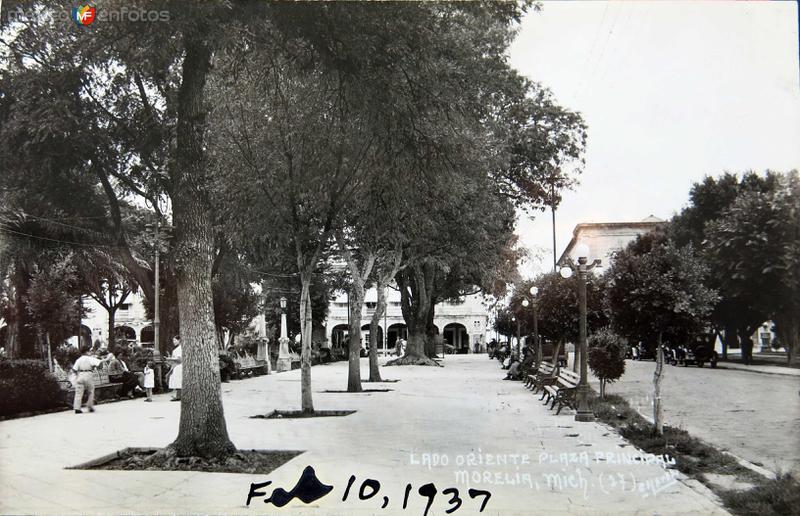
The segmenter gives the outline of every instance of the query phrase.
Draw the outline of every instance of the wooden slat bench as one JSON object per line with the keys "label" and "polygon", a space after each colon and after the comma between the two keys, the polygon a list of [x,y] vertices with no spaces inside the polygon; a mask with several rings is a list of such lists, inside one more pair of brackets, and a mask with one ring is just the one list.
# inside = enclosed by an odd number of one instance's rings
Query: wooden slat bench
{"label": "wooden slat bench", "polygon": [[562,369],[559,374],[556,383],[543,387],[547,398],[545,403],[551,402],[550,408],[553,409],[557,403],[559,408],[556,413],[558,415],[565,405],[576,411],[575,401],[576,397],[577,387],[580,381],[580,376],[568,369]]}
{"label": "wooden slat bench", "polygon": [[535,379],[541,367],[541,363],[537,364],[534,364],[531,369],[531,373],[527,374],[524,380],[524,386],[527,388],[532,388]]}
{"label": "wooden slat bench", "polygon": [[544,387],[544,386],[552,384],[556,382],[559,368],[551,362],[547,361],[543,361],[540,365],[535,376],[531,381],[532,388],[532,392],[535,393]]}
{"label": "wooden slat bench", "polygon": [[[95,400],[96,402],[119,397],[119,391],[123,384],[120,382],[110,382],[107,368],[104,364],[93,371],[93,377],[95,388]],[[58,381],[60,386],[64,393],[64,400],[67,405],[72,405],[74,398],[75,390],[70,381],[67,372],[62,369],[56,364],[52,373]]]}
{"label": "wooden slat bench", "polygon": [[249,356],[245,357],[234,357],[235,371],[234,376],[237,378],[247,377],[253,375],[264,374],[266,371],[266,361],[259,361],[252,357]]}

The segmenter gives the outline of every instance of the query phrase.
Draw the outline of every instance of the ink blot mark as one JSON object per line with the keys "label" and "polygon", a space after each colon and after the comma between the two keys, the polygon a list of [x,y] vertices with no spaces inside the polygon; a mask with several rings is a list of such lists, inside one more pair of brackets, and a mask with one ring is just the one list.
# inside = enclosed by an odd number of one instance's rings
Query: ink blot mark
{"label": "ink blot mark", "polygon": [[300,478],[294,488],[288,492],[281,488],[276,488],[268,499],[264,503],[271,503],[277,507],[283,507],[296,497],[306,504],[308,504],[325,496],[333,490],[333,486],[324,484],[316,477],[314,468],[308,465],[303,471]]}

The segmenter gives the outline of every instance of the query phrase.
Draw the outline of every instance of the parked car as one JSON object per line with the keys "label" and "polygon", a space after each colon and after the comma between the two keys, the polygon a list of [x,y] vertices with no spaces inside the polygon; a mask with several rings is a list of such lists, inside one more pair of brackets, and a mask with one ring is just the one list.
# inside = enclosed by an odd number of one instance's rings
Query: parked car
{"label": "parked car", "polygon": [[712,368],[716,368],[718,360],[718,353],[709,345],[702,342],[697,344],[681,347],[676,350],[676,357],[673,365],[681,364],[685,367],[693,364],[703,368],[704,364],[709,363]]}

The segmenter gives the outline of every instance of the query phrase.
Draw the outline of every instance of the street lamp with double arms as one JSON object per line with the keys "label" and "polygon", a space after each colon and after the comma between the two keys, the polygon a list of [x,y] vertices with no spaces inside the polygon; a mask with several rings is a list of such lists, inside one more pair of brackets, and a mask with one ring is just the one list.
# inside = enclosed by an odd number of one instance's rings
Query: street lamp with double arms
{"label": "street lamp with double arms", "polygon": [[588,264],[589,247],[584,244],[580,244],[574,249],[579,261],[576,265],[568,265],[561,268],[561,274],[565,279],[572,276],[574,270],[578,275],[579,324],[580,372],[580,380],[577,390],[577,409],[575,420],[581,422],[589,422],[594,421],[595,417],[589,405],[589,393],[587,355],[587,318],[586,295],[586,278],[589,271],[601,265],[601,260],[595,259],[592,263]]}

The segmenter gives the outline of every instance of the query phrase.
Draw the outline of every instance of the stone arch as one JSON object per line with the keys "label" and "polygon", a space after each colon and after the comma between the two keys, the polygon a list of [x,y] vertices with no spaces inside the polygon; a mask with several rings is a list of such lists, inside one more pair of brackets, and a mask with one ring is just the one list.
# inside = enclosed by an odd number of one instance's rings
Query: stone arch
{"label": "stone arch", "polygon": [[[365,324],[361,326],[361,330],[365,345],[368,343],[371,345],[374,342],[370,333],[370,324]],[[384,332],[382,327],[378,324],[377,346],[379,351],[384,349]]]}
{"label": "stone arch", "polygon": [[455,347],[455,353],[469,353],[469,343],[470,339],[468,331],[464,324],[456,322],[452,322],[444,326],[442,333],[444,341],[448,344]]}

